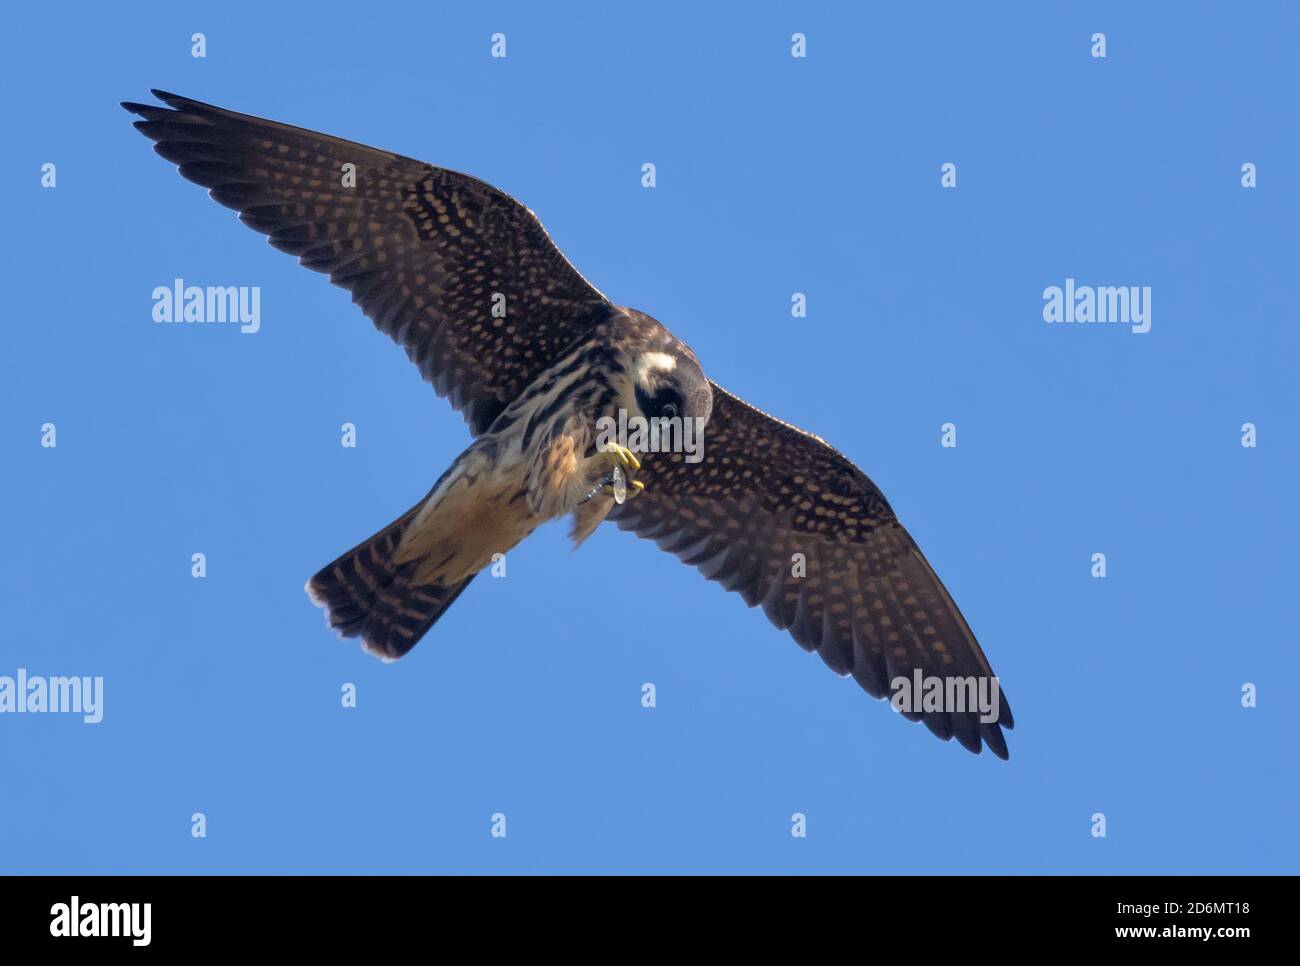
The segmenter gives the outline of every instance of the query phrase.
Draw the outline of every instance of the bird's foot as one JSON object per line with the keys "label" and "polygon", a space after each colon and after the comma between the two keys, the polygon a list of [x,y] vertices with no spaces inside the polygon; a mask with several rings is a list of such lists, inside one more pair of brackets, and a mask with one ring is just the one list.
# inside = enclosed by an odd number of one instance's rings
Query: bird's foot
{"label": "bird's foot", "polygon": [[603,462],[613,466],[618,466],[625,470],[635,471],[641,469],[641,463],[634,453],[629,449],[617,444],[612,444],[609,448],[599,451],[587,461],[591,465],[597,465]]}
{"label": "bird's foot", "polygon": [[645,484],[632,478],[625,470],[639,470],[642,464],[632,451],[622,446],[614,445],[607,449],[599,452],[587,460],[587,465],[593,476],[604,470],[597,483],[582,502],[588,502],[600,493],[613,498],[616,504],[621,504],[645,490]]}

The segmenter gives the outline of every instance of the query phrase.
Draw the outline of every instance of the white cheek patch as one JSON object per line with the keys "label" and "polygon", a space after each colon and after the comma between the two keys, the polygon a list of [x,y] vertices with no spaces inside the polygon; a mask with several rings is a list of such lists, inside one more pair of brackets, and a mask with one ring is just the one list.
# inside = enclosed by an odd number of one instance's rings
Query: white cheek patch
{"label": "white cheek patch", "polygon": [[644,387],[648,385],[649,374],[654,371],[665,372],[670,372],[674,370],[677,364],[677,359],[673,356],[666,353],[656,351],[644,353],[637,358],[634,367],[638,384]]}

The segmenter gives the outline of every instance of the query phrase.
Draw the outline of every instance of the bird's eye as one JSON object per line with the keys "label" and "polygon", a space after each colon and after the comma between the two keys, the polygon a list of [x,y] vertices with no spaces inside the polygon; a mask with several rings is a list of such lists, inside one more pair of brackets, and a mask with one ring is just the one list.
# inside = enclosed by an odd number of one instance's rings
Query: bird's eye
{"label": "bird's eye", "polygon": [[677,416],[678,412],[677,406],[673,403],[667,403],[662,407],[661,414],[664,417],[669,418],[673,418]]}

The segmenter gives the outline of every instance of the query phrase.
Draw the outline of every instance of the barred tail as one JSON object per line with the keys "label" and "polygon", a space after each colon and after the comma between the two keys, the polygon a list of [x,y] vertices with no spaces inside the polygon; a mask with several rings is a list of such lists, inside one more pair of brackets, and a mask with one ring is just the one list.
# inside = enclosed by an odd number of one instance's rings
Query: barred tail
{"label": "barred tail", "polygon": [[404,515],[318,572],[307,584],[306,589],[313,602],[326,610],[328,624],[344,637],[361,637],[365,649],[382,660],[392,661],[406,654],[425,634],[472,580],[473,575],[451,586],[411,583],[419,561],[397,564],[394,559],[403,534],[422,504],[418,504]]}

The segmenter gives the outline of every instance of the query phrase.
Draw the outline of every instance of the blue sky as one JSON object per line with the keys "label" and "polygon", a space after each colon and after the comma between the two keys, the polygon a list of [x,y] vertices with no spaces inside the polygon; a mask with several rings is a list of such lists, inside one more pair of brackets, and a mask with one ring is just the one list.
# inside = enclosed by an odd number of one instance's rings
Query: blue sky
{"label": "blue sky", "polygon": [[[744,872],[1295,872],[1297,631],[1296,170],[1297,12],[1286,4],[770,4],[742,13],[715,5],[400,4],[338,7],[235,3],[11,11],[0,49],[6,108],[8,350],[0,356],[0,439],[4,467],[1,673],[103,675],[103,723],[68,715],[0,715],[0,871],[107,872],[733,871]],[[116,102],[145,99],[152,86],[361,141],[475,174],[523,200],[599,289],[660,319],[693,347],[718,383],[832,442],[876,480],[964,610],[1017,712],[1009,764],[937,741],[832,673],[743,604],[649,544],[608,526],[575,555],[557,523],[511,552],[505,580],[479,579],[408,658],[386,667],[330,635],[301,589],[311,573],[409,507],[468,442],[463,423],[335,287],[276,252],[152,153]],[[195,284],[261,286],[261,332],[153,324],[151,291],[179,276]],[[1151,286],[1152,331],[1043,322],[1043,289],[1066,282]],[[791,293],[807,294],[808,318],[791,318]],[[358,426],[358,447],[339,446],[341,423]],[[789,56],[793,32],[807,34],[808,57]],[[208,577],[191,578],[192,553],[207,554]],[[507,58],[488,56],[496,31],[507,34]],[[940,188],[943,163],[957,165],[957,188]],[[957,425],[957,448],[939,446],[943,423]],[[657,685],[657,708],[640,706],[642,683]],[[190,56],[193,32],[207,35],[207,58]],[[343,683],[356,684],[358,708],[341,708]],[[1089,56],[1096,31],[1107,34],[1107,58]],[[190,836],[193,812],[206,814],[207,838]],[[657,188],[640,186],[644,162],[657,165]],[[44,163],[57,164],[57,188],[40,186]],[[1258,687],[1258,708],[1242,709],[1244,683]],[[790,835],[793,813],[807,815],[807,838]],[[1242,447],[1242,423],[1257,425],[1258,446]],[[57,425],[57,448],[40,446],[45,422]],[[505,839],[488,834],[495,812],[507,816]],[[1241,187],[1245,162],[1257,165],[1258,187]],[[1105,580],[1089,574],[1096,552],[1108,557]]]}

